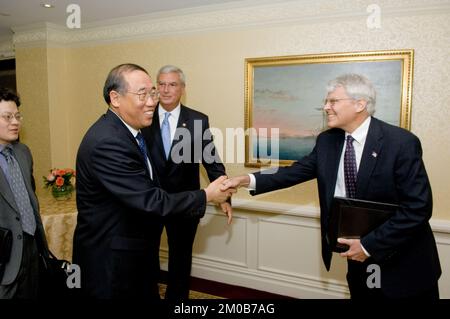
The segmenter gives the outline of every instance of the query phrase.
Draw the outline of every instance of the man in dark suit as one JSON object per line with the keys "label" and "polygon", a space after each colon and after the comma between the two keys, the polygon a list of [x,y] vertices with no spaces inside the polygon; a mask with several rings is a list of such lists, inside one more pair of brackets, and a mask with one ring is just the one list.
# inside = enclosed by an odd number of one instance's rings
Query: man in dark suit
{"label": "man in dark suit", "polygon": [[87,132],[82,141],[77,154],[77,198],[78,218],[74,236],[73,261],[81,267],[81,288],[84,296],[92,298],[124,298],[155,299],[159,298],[157,283],[159,272],[159,245],[161,229],[161,218],[170,215],[203,217],[207,201],[224,202],[232,192],[220,192],[219,185],[225,177],[219,178],[204,189],[170,194],[161,189],[152,160],[148,155],[140,130],[151,124],[158,94],[146,70],[134,64],[122,64],[111,70],[106,80],[103,92],[105,101],[109,106],[108,110]]}
{"label": "man in dark suit", "polygon": [[[257,194],[288,187],[317,178],[321,212],[322,258],[328,271],[330,267],[332,252],[327,236],[330,217],[330,209],[334,196],[353,197],[360,199],[398,204],[400,207],[389,220],[360,239],[338,239],[341,243],[349,245],[349,249],[340,255],[348,260],[347,280],[352,298],[358,299],[379,298],[416,298],[435,299],[439,298],[438,283],[441,271],[435,240],[429,222],[432,212],[432,195],[430,185],[422,158],[422,151],[420,141],[416,136],[404,129],[390,125],[371,116],[375,110],[376,93],[371,83],[364,77],[354,74],[348,74],[339,77],[329,83],[324,108],[330,129],[319,135],[315,146],[311,153],[288,167],[282,168],[272,174],[268,171],[234,178],[225,182],[223,189],[227,187],[249,186]],[[381,284],[379,288],[368,288],[367,281],[369,274],[368,267],[371,263],[380,266]],[[351,154],[357,162],[344,168],[345,157]],[[353,164],[356,173],[356,186],[351,183],[351,168]]]}
{"label": "man in dark suit", "polygon": [[38,297],[39,277],[39,253],[48,254],[48,249],[44,231],[39,213],[39,205],[35,192],[35,186],[33,174],[33,161],[31,153],[27,146],[17,141],[23,118],[18,109],[21,103],[17,94],[10,89],[0,88],[0,217],[0,227],[10,230],[12,234],[12,245],[10,251],[0,251],[1,256],[9,255],[8,259],[2,269],[3,277],[0,273],[0,299],[16,298],[21,299],[34,299]]}
{"label": "man in dark suit", "polygon": [[[219,176],[226,175],[224,166],[221,162],[215,148],[209,128],[208,117],[204,114],[187,107],[180,103],[181,98],[185,91],[185,76],[182,70],[175,66],[167,65],[161,68],[157,75],[157,83],[160,94],[159,106],[154,114],[156,119],[150,127],[142,130],[143,135],[146,140],[162,188],[170,193],[185,191],[192,191],[200,189],[199,165],[201,162],[207,173],[210,181],[216,180]],[[181,217],[177,216],[170,216],[163,219],[167,235],[169,251],[168,277],[166,294],[165,298],[174,301],[188,299],[189,292],[193,245],[200,217],[192,216]],[[221,208],[228,217],[228,224],[230,224],[232,216],[232,209],[229,202],[221,203]]]}

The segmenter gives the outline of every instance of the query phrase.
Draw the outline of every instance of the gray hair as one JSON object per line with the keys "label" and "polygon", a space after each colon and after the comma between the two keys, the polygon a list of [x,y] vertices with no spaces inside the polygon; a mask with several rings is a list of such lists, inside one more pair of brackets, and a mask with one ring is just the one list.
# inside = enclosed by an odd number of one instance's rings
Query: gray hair
{"label": "gray hair", "polygon": [[180,81],[183,85],[184,86],[186,82],[185,80],[185,76],[182,70],[179,68],[173,65],[166,65],[162,67],[161,67],[158,72],[157,75],[157,79],[158,81],[159,77],[161,74],[176,73],[179,75]]}
{"label": "gray hair", "polygon": [[361,75],[357,74],[344,74],[330,81],[327,86],[327,93],[334,91],[338,87],[344,88],[349,96],[354,99],[361,99],[367,101],[367,107],[366,105],[367,112],[371,115],[375,114],[376,96],[376,92],[372,83],[368,79]]}

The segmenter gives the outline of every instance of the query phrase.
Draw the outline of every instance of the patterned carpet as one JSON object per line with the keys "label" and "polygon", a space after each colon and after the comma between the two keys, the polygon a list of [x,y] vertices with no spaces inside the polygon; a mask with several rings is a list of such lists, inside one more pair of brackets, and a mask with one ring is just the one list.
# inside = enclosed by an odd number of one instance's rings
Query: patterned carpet
{"label": "patterned carpet", "polygon": [[[190,292],[189,299],[226,299],[221,297],[208,294],[196,291],[191,290]],[[164,298],[165,293],[166,289],[166,285],[164,284],[159,284],[159,289],[161,298]]]}

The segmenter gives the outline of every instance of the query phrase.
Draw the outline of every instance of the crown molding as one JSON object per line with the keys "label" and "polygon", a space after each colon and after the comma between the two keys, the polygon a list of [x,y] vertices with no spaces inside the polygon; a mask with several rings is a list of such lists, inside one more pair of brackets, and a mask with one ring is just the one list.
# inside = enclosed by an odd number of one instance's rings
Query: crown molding
{"label": "crown molding", "polygon": [[14,27],[12,28],[14,32],[13,38],[13,42],[16,47],[41,46],[63,46],[71,42],[70,34],[65,27],[60,26],[52,23],[43,22],[19,27]]}
{"label": "crown molding", "polygon": [[[266,26],[344,21],[349,21],[359,19],[365,19],[368,15],[366,10],[371,1],[357,2],[342,0],[330,1],[320,0],[284,1],[280,0],[264,1],[256,1],[252,0],[234,4],[213,5],[199,8],[169,11],[165,12],[110,20],[99,23],[83,24],[81,29],[72,29],[48,23],[44,23],[17,28],[13,28],[15,45],[50,45],[77,46],[83,44],[120,41],[144,38],[152,38],[170,35],[188,33]],[[450,13],[450,2],[443,0],[431,0],[426,2],[418,0],[408,0],[408,5],[403,1],[394,2],[386,0],[381,0],[377,2],[381,9],[382,17],[410,16],[417,15]]]}

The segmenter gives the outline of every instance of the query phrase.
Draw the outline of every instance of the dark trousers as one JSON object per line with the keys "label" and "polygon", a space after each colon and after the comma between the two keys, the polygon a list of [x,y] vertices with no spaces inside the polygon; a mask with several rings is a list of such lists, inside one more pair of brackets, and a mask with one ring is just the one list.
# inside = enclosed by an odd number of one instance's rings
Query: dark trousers
{"label": "dark trousers", "polygon": [[39,256],[35,237],[25,233],[22,234],[23,245],[22,260],[18,274],[15,281],[9,285],[4,286],[0,286],[0,299],[37,299],[38,294],[39,272]]}
{"label": "dark trousers", "polygon": [[190,276],[192,264],[192,249],[199,221],[198,218],[189,219],[187,218],[179,218],[175,219],[170,218],[165,222],[169,251],[168,278],[165,299],[173,301],[185,300],[189,298],[190,280]]}
{"label": "dark trousers", "polygon": [[[364,263],[348,260],[348,265],[347,280],[352,300],[385,300],[392,299],[384,294],[381,288],[369,288],[367,284],[367,280],[371,273],[366,271],[368,266],[375,263],[373,259],[369,258]],[[439,291],[437,281],[431,288],[415,296],[411,296],[406,299],[414,300],[439,300]]]}

